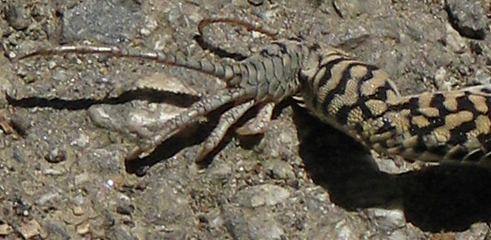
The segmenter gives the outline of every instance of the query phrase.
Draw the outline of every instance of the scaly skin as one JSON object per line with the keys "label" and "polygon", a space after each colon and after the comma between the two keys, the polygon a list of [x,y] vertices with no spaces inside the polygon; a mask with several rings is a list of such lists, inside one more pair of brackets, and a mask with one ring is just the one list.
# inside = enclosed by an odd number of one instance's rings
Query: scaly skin
{"label": "scaly skin", "polygon": [[489,106],[491,106],[491,91],[490,86],[477,86],[454,91],[430,93],[426,92],[416,95],[400,97],[397,89],[386,73],[375,66],[351,59],[335,50],[328,50],[320,55],[318,63],[311,67],[314,71],[303,74],[301,78],[302,94],[307,107],[315,116],[341,130],[361,142],[368,148],[390,156],[399,155],[408,160],[481,162],[486,160],[491,154],[491,124]]}

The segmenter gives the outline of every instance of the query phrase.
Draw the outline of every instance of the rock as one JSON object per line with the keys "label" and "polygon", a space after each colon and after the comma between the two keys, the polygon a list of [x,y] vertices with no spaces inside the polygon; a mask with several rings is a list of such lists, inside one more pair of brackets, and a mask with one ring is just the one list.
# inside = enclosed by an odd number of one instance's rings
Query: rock
{"label": "rock", "polygon": [[18,229],[18,230],[24,239],[30,239],[34,237],[39,235],[41,232],[41,227],[39,223],[35,220],[31,220],[31,221],[22,224]]}
{"label": "rock", "polygon": [[288,180],[294,180],[295,178],[295,174],[293,170],[293,168],[288,162],[280,160],[271,160],[273,161],[269,161],[265,162],[264,167],[266,169],[272,174],[274,178]]}
{"label": "rock", "polygon": [[10,3],[6,8],[5,15],[8,22],[10,26],[17,30],[22,30],[26,29],[29,25],[30,24],[30,20],[29,13],[27,12],[25,7],[20,4]]}
{"label": "rock", "polygon": [[435,72],[434,80],[436,85],[439,90],[450,90],[447,85],[446,76],[447,72],[445,68],[441,67]]}
{"label": "rock", "polygon": [[448,14],[450,22],[452,25],[462,36],[475,39],[484,39],[486,34],[487,24],[488,26],[488,20],[486,12],[480,5],[480,1],[473,1],[451,0],[446,0],[445,8]]}
{"label": "rock", "polygon": [[452,51],[456,53],[462,53],[466,51],[467,45],[464,39],[450,24],[446,24],[446,36],[445,41]]}
{"label": "rock", "polygon": [[85,214],[85,212],[83,208],[84,207],[78,206],[74,206],[73,210],[73,214],[76,216],[80,216]]}
{"label": "rock", "polygon": [[367,215],[370,220],[375,224],[380,231],[387,232],[391,232],[396,230],[405,226],[406,222],[404,214],[401,210],[390,210],[378,208],[375,208],[366,210]]}
{"label": "rock", "polygon": [[264,0],[248,0],[248,4],[249,3],[254,6],[259,6],[263,4],[264,2]]}
{"label": "rock", "polygon": [[266,205],[267,206],[275,205],[285,200],[290,196],[290,192],[286,189],[279,186],[274,185],[270,184],[262,184],[264,185],[259,185],[245,188],[238,193],[241,200],[241,205],[247,207],[257,207]]}
{"label": "rock", "polygon": [[132,240],[134,239],[132,236],[130,231],[127,226],[123,225],[119,224],[121,225],[116,225],[110,229],[109,230],[106,236],[110,239],[127,240]]}
{"label": "rock", "polygon": [[42,195],[35,201],[36,205],[41,206],[42,206],[51,201],[54,201],[50,204],[52,204],[57,201],[60,197],[60,194],[56,192],[49,192]]}
{"label": "rock", "polygon": [[45,233],[41,233],[42,240],[43,239],[54,239],[67,240],[72,239],[70,235],[66,230],[63,223],[62,223],[58,221],[54,221],[52,222],[48,222],[48,223],[44,225],[46,230],[47,237],[42,236]]}
{"label": "rock", "polygon": [[88,222],[86,222],[81,224],[76,227],[76,230],[78,234],[82,235],[86,234],[90,232],[90,223]]}
{"label": "rock", "polygon": [[237,239],[247,239],[256,240],[265,239],[272,240],[287,239],[285,231],[279,223],[274,214],[273,211],[266,211],[261,208],[250,211],[228,205],[223,208],[223,214],[227,222],[228,228],[231,234]]}
{"label": "rock", "polygon": [[58,163],[66,160],[66,151],[61,149],[58,147],[54,147],[49,151],[48,155],[47,153],[44,158],[49,162],[52,163]]}
{"label": "rock", "polygon": [[336,11],[340,17],[345,18],[355,18],[360,15],[368,11],[367,5],[365,0],[334,0],[333,3],[332,3]]}
{"label": "rock", "polygon": [[0,236],[6,236],[10,234],[12,230],[11,226],[5,223],[4,224],[0,224]]}

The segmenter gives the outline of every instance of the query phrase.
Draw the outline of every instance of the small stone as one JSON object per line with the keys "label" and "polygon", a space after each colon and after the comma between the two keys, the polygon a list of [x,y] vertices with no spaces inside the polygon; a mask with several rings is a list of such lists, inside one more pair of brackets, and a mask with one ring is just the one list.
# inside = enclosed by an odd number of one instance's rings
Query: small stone
{"label": "small stone", "polygon": [[131,203],[131,200],[127,195],[123,194],[119,194],[118,197],[118,203],[116,208],[116,212],[120,214],[126,215],[130,215],[134,212],[135,208]]}
{"label": "small stone", "polygon": [[84,215],[85,213],[84,209],[80,206],[75,206],[73,209],[73,211],[74,215],[79,216]]}
{"label": "small stone", "polygon": [[84,222],[86,223],[83,223],[77,226],[76,229],[77,233],[81,235],[84,235],[90,232],[90,223],[88,222]]}
{"label": "small stone", "polygon": [[39,223],[35,220],[32,220],[28,222],[21,225],[18,229],[18,230],[24,239],[30,239],[34,237],[39,235],[41,232],[41,227]]}
{"label": "small stone", "polygon": [[334,0],[332,4],[338,14],[343,18],[355,18],[362,14],[367,12],[369,9],[367,6],[366,1],[362,0],[344,0],[340,1],[338,0]]}
{"label": "small stone", "polygon": [[144,28],[140,29],[140,34],[143,36],[149,36],[152,32],[156,30],[158,26],[158,22],[155,19],[147,17],[145,20]]}
{"label": "small stone", "polygon": [[0,224],[0,236],[6,236],[10,234],[12,230],[11,226],[7,224]]}
{"label": "small stone", "polygon": [[267,161],[265,164],[264,168],[270,171],[274,178],[288,180],[295,179],[295,174],[293,170],[293,168],[288,162],[280,160],[273,160],[271,161]]}
{"label": "small stone", "polygon": [[459,33],[448,24],[446,24],[446,40],[445,38],[446,43],[454,53],[462,53],[466,51],[467,45],[465,41]]}
{"label": "small stone", "polygon": [[75,186],[79,186],[84,183],[89,181],[90,179],[90,177],[88,173],[83,173],[76,175],[74,178],[74,182]]}
{"label": "small stone", "polygon": [[10,59],[15,59],[17,56],[18,55],[14,52],[12,51],[8,53],[9,60]]}
{"label": "small stone", "polygon": [[135,209],[134,206],[128,203],[121,203],[117,205],[116,211],[117,213],[125,215],[131,215]]}
{"label": "small stone", "polygon": [[480,4],[480,1],[473,1],[451,0],[447,0],[445,6],[447,12],[449,16],[449,19],[452,25],[462,36],[475,39],[484,39],[486,30],[488,25],[488,20],[486,12]]}
{"label": "small stone", "polygon": [[259,6],[263,4],[264,2],[264,0],[248,0],[248,4],[249,3],[254,6]]}
{"label": "small stone", "polygon": [[448,90],[450,90],[451,85],[450,87],[448,84],[448,82],[446,78],[447,71],[446,70],[444,67],[440,67],[435,73],[434,80],[436,85],[438,89],[443,91]]}
{"label": "small stone", "polygon": [[56,201],[56,199],[60,197],[60,194],[56,192],[52,192],[41,195],[35,202],[37,206],[43,206],[47,203],[51,201]]}
{"label": "small stone", "polygon": [[58,64],[54,61],[49,61],[48,63],[48,67],[50,70],[54,69],[57,65]]}
{"label": "small stone", "polygon": [[46,160],[51,163],[58,163],[66,160],[66,153],[65,151],[58,148],[59,147],[55,147],[50,150],[50,151],[45,157]]}
{"label": "small stone", "polygon": [[62,166],[60,165],[59,167],[55,166],[51,168],[44,169],[42,172],[44,175],[56,176],[59,176],[65,174],[67,170]]}
{"label": "small stone", "polygon": [[56,221],[48,221],[43,224],[44,229],[43,230],[40,235],[40,239],[61,239],[65,240],[68,239],[72,239],[69,234],[65,228],[65,223],[60,222],[55,220]]}
{"label": "small stone", "polygon": [[23,5],[19,3],[11,3],[6,7],[5,12],[6,19],[10,26],[17,30],[23,30],[27,28],[29,26],[30,22],[29,14],[28,13]]}
{"label": "small stone", "polygon": [[148,37],[151,33],[151,31],[146,28],[142,28],[140,31],[140,34],[143,36]]}
{"label": "small stone", "polygon": [[487,85],[491,83],[491,78],[490,74],[487,73],[487,71],[480,69],[478,69],[475,74],[475,78],[473,80],[473,84],[478,85]]}
{"label": "small stone", "polygon": [[265,205],[268,206],[275,205],[287,199],[290,195],[289,191],[281,187],[275,185],[269,184],[260,185],[249,187],[244,189],[239,192],[239,197],[241,200],[241,205],[248,207],[256,207]]}
{"label": "small stone", "polygon": [[374,208],[366,210],[368,218],[375,223],[378,229],[385,232],[391,232],[396,230],[405,226],[406,222],[404,214],[401,210],[395,210]]}

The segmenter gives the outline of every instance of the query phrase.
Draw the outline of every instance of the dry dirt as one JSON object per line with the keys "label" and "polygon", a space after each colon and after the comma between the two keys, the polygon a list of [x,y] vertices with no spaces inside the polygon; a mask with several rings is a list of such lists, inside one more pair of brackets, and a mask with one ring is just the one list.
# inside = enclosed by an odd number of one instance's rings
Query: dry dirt
{"label": "dry dirt", "polygon": [[[225,86],[217,80],[199,73],[139,60],[108,58],[104,56],[77,56],[72,54],[17,60],[20,56],[38,48],[68,44],[136,46],[144,49],[173,52],[180,51],[197,58],[221,58],[201,48],[195,38],[198,21],[209,16],[224,16],[262,23],[279,30],[281,37],[300,37],[307,41],[327,43],[341,48],[358,59],[375,64],[387,70],[404,94],[459,88],[464,86],[491,83],[491,56],[488,15],[491,9],[489,0],[482,1],[340,0],[265,1],[173,0],[2,0],[0,4],[0,34],[1,38],[0,75],[2,133],[0,137],[0,239],[27,239],[490,239],[491,174],[486,168],[454,165],[433,166],[372,155],[351,139],[311,117],[288,100],[278,108],[268,131],[264,136],[240,138],[231,133],[205,166],[193,162],[199,144],[210,130],[218,113],[166,142],[149,156],[135,163],[124,163],[124,157],[139,141],[132,131],[172,116],[201,94],[212,93]],[[256,51],[271,39],[230,26],[213,25],[208,34],[215,44],[226,51],[246,55]],[[19,134],[9,132],[9,122]]]}

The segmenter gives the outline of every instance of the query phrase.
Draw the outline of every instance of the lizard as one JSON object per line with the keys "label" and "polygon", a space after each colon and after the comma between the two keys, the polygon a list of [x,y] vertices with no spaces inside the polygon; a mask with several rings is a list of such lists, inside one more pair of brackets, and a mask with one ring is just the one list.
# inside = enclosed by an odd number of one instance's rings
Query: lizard
{"label": "lizard", "polygon": [[[131,151],[125,158],[129,161],[136,159],[144,152],[150,152],[170,137],[185,128],[198,119],[226,105],[232,104],[220,117],[217,124],[203,144],[195,160],[200,161],[219,144],[228,130],[249,110],[254,107],[259,107],[258,114],[250,121],[235,130],[239,135],[264,134],[271,119],[273,110],[278,103],[289,97],[295,97],[303,101],[302,105],[308,109],[310,113],[324,122],[342,131],[369,149],[388,156],[400,156],[407,160],[420,160],[434,162],[485,162],[491,155],[491,113],[489,109],[491,105],[491,86],[486,85],[470,87],[452,91],[426,92],[414,95],[402,96],[394,83],[385,71],[374,65],[353,59],[342,51],[326,44],[312,43],[296,38],[275,39],[261,50],[238,62],[224,63],[202,59],[193,59],[185,56],[181,53],[167,53],[112,46],[62,46],[37,50],[21,57],[21,59],[36,56],[74,53],[79,54],[105,54],[109,56],[142,59],[201,72],[219,78],[228,86],[214,94],[206,95],[186,110],[162,124],[162,128],[151,139],[145,140]],[[276,34],[272,30],[239,20],[221,18],[202,20],[197,27],[201,35],[204,27],[217,22],[233,23],[272,36]]]}

